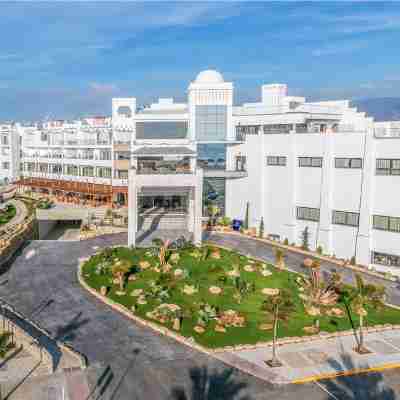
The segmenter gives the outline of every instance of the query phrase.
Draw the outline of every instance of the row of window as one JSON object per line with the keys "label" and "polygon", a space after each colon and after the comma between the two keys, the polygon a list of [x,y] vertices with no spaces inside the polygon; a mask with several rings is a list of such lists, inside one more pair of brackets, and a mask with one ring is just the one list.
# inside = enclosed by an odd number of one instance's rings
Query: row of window
{"label": "row of window", "polygon": [[[400,159],[376,159],[376,175],[400,175]],[[335,168],[352,169],[363,169],[363,160],[360,158],[335,158]],[[322,168],[323,158],[321,157],[298,157],[299,167],[313,167]],[[267,166],[286,166],[287,160],[287,156],[267,156]]]}
{"label": "row of window", "polygon": [[[400,217],[391,217],[387,216],[373,215],[373,228],[375,229],[387,231],[400,233]],[[332,224],[344,225],[348,226],[357,227],[359,224],[359,213],[335,210],[332,210]],[[296,213],[297,219],[302,220],[310,221],[319,222],[320,218],[320,210],[317,208],[301,207],[297,207]]]}
{"label": "row of window", "polygon": [[[356,158],[335,158],[335,168],[362,168],[362,159]],[[298,157],[299,167],[315,167],[322,168],[323,159],[322,157]],[[267,156],[267,166],[286,166],[287,160],[287,156]]]}

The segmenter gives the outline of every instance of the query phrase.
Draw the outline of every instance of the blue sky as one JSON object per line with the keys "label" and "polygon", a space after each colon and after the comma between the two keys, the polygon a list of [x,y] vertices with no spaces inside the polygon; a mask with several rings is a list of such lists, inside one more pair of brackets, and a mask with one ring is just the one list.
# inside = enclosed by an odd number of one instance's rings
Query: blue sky
{"label": "blue sky", "polygon": [[69,118],[77,116],[110,113],[112,96],[135,96],[140,104],[148,103],[159,97],[173,97],[184,101],[188,84],[201,69],[215,68],[222,72],[226,80],[235,81],[235,103],[258,100],[262,83],[288,82],[290,93],[313,99],[326,99],[400,96],[400,3],[366,2],[273,2],[143,2],[29,2],[11,3],[0,1],[0,120],[55,118]]}

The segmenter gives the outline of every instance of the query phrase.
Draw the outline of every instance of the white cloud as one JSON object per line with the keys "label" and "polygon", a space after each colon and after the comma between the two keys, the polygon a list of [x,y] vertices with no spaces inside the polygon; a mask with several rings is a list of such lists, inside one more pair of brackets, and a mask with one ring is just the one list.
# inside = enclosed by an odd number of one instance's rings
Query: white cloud
{"label": "white cloud", "polygon": [[111,83],[107,83],[91,82],[89,86],[90,91],[96,94],[100,94],[102,95],[107,94],[111,94],[119,91],[119,89],[117,85]]}

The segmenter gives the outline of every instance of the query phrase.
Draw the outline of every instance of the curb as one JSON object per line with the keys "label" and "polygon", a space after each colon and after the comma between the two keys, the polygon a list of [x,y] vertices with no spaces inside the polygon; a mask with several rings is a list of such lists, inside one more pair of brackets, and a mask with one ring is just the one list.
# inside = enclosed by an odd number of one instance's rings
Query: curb
{"label": "curb", "polygon": [[336,372],[338,373],[325,374],[315,375],[300,379],[291,381],[290,383],[295,384],[301,384],[313,382],[320,380],[331,379],[336,379],[334,378],[349,376],[368,373],[384,371],[390,369],[395,369],[400,368],[400,363],[386,363],[388,364],[383,364],[375,367],[359,368],[354,369],[346,371]]}

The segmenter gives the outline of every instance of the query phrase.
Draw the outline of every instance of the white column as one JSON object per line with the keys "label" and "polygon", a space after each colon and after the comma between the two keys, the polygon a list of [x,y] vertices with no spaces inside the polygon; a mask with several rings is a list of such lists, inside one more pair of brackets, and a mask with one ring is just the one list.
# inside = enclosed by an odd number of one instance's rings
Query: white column
{"label": "white column", "polygon": [[138,189],[136,185],[136,171],[132,169],[129,170],[128,189],[128,246],[136,246],[137,219],[137,195]]}
{"label": "white column", "polygon": [[320,218],[319,229],[316,240],[316,248],[320,245],[323,249],[323,253],[332,254],[332,220],[333,188],[333,157],[332,153],[333,139],[332,133],[326,133],[324,143],[325,146],[323,158],[322,179],[321,185],[320,212]]}
{"label": "white column", "polygon": [[199,168],[196,171],[196,184],[194,188],[194,199],[193,204],[194,202],[193,213],[193,222],[194,226],[193,233],[193,240],[196,245],[200,245],[202,240],[202,203],[203,181],[203,170]]}
{"label": "white column", "polygon": [[363,265],[369,265],[371,262],[372,238],[372,232],[371,227],[372,221],[373,199],[375,176],[375,140],[373,134],[373,128],[369,128],[365,137],[365,156],[363,160],[363,180],[360,206],[359,227],[356,242],[356,263]]}

